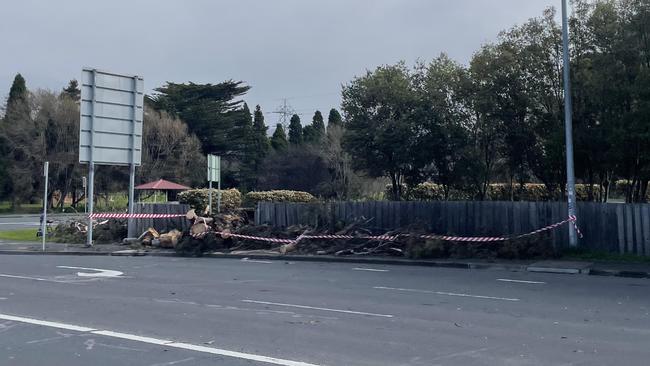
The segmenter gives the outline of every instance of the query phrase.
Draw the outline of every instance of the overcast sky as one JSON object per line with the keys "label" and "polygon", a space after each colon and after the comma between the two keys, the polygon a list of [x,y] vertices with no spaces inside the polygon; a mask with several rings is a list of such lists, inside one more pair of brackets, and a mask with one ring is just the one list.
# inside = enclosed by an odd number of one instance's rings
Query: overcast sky
{"label": "overcast sky", "polygon": [[177,1],[95,0],[59,1],[3,0],[0,7],[0,95],[5,99],[15,74],[22,73],[30,89],[45,88],[59,91],[72,78],[80,78],[81,68],[86,66],[144,76],[146,89],[150,90],[168,81],[176,82],[217,83],[226,79],[243,80],[253,88],[244,99],[252,106],[259,103],[266,113],[266,123],[273,126],[279,117],[271,113],[286,99],[302,115],[303,122],[310,121],[314,110],[319,109],[325,113],[332,107],[339,107],[341,85],[379,65],[403,60],[411,64],[418,59],[429,60],[444,52],[464,64],[482,44],[494,40],[499,31],[542,14],[543,8],[561,5],[560,0],[234,0]]}

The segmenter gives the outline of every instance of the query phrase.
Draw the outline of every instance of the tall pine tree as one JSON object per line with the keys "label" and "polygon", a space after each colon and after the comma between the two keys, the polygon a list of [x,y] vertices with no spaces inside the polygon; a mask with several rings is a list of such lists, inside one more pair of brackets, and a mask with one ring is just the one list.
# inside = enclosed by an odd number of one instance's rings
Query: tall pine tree
{"label": "tall pine tree", "polygon": [[303,138],[306,143],[313,144],[318,144],[322,142],[325,135],[325,126],[323,118],[321,112],[317,110],[314,115],[312,120],[312,124],[304,127],[303,132]]}
{"label": "tall pine tree", "polygon": [[79,88],[78,82],[76,79],[72,79],[66,88],[64,88],[61,94],[62,96],[66,96],[70,98],[75,101],[79,101],[81,92]]}
{"label": "tall pine tree", "polygon": [[278,123],[270,141],[271,145],[275,151],[282,151],[287,149],[288,145],[287,137],[282,124]]}
{"label": "tall pine tree", "polygon": [[239,99],[251,88],[240,82],[230,80],[217,84],[198,84],[190,83],[186,84],[168,83],[165,86],[155,89],[157,93],[147,100],[155,109],[167,111],[170,115],[178,117],[188,124],[190,132],[195,133],[201,142],[203,152],[221,155],[227,157],[237,156],[242,152],[236,150],[244,145],[239,139],[244,137],[237,132],[237,122],[241,117],[241,113],[243,101]]}
{"label": "tall pine tree", "polygon": [[258,173],[264,159],[268,154],[270,148],[270,144],[267,135],[268,128],[265,124],[264,119],[264,115],[259,105],[257,105],[254,112],[253,123],[253,140],[254,142],[253,147],[254,155],[253,153],[254,169],[255,173]]}
{"label": "tall pine tree", "polygon": [[328,123],[327,128],[329,132],[330,127],[338,126],[342,126],[343,123],[342,118],[339,112],[334,108],[332,108],[329,113],[328,118]]}
{"label": "tall pine tree", "polygon": [[293,145],[301,145],[303,142],[303,131],[301,123],[300,118],[296,113],[290,118],[289,133],[289,143]]}
{"label": "tall pine tree", "polygon": [[14,79],[7,101],[4,120],[0,128],[0,143],[1,153],[4,161],[0,164],[5,170],[3,183],[5,194],[10,195],[12,200],[12,207],[16,207],[31,198],[34,191],[34,177],[39,176],[36,172],[39,156],[42,151],[42,144],[39,143],[42,132],[37,130],[31,117],[29,101],[29,93],[27,89],[25,79],[18,73]]}

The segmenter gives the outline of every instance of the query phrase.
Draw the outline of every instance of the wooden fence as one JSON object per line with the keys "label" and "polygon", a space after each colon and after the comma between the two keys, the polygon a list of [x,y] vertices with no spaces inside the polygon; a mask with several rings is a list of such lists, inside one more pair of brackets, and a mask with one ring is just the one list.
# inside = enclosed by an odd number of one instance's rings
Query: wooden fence
{"label": "wooden fence", "polygon": [[[189,223],[185,217],[179,217],[177,218],[151,219],[135,219],[136,225],[136,235],[138,236],[146,230],[151,227],[155,229],[161,233],[176,229],[183,231],[189,228]],[[190,210],[189,205],[183,204],[167,204],[163,203],[159,204],[145,203],[137,203],[134,208],[135,213],[175,214],[185,214]]]}
{"label": "wooden fence", "polygon": [[[370,226],[379,231],[393,230],[413,224],[424,225],[430,233],[465,236],[508,236],[529,232],[567,219],[567,204],[562,202],[500,202],[488,201],[394,202],[378,201],[376,202],[337,202],[317,204],[299,204],[259,202],[255,214],[255,224],[268,224],[278,227],[283,227],[299,224],[313,226],[327,226],[333,229],[336,224],[345,224],[362,217],[372,219]],[[579,202],[577,208],[578,225],[584,236],[579,242],[580,246],[589,249],[617,253],[630,253],[650,256],[650,204],[614,204]],[[549,238],[556,248],[568,248],[568,225],[549,232]]]}

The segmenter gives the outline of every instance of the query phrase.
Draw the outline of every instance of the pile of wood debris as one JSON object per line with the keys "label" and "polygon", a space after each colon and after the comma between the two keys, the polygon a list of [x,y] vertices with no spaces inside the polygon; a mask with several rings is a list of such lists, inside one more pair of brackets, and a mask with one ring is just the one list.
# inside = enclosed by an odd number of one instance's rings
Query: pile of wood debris
{"label": "pile of wood debris", "polygon": [[[367,239],[375,234],[368,228],[370,220],[360,219],[338,230],[331,230],[315,228],[299,225],[281,229],[265,225],[258,226],[246,225],[244,221],[234,215],[221,215],[214,218],[205,218],[192,216],[193,224],[190,230],[193,240],[205,244],[205,248],[235,254],[287,254],[291,253],[317,255],[364,255],[403,256],[406,248],[412,239],[391,235],[394,233],[383,233],[382,237]],[[328,236],[325,238],[313,238],[318,236]]]}

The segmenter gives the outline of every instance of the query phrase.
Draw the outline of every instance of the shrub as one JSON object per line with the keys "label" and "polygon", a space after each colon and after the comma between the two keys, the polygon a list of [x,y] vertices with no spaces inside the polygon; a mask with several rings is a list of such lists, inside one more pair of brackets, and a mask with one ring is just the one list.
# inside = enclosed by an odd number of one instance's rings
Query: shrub
{"label": "shrub", "polygon": [[[179,193],[178,198],[180,203],[187,204],[198,212],[204,212],[208,206],[209,198],[209,189],[193,189],[195,190],[190,190]],[[233,189],[221,190],[221,207],[223,211],[232,211],[241,207],[242,199],[241,193],[237,189]],[[216,210],[217,199],[218,195],[218,190],[214,189],[212,190],[213,208]]]}
{"label": "shrub", "polygon": [[246,202],[254,205],[260,202],[280,202],[303,203],[307,203],[316,201],[316,198],[308,192],[285,190],[275,190],[271,191],[248,192],[245,196]]}
{"label": "shrub", "polygon": [[409,192],[408,199],[424,201],[433,201],[444,200],[444,191],[442,186],[431,182],[425,182],[419,184],[411,190]]}

